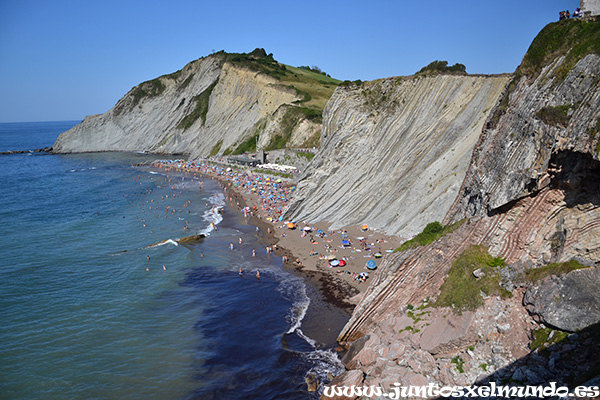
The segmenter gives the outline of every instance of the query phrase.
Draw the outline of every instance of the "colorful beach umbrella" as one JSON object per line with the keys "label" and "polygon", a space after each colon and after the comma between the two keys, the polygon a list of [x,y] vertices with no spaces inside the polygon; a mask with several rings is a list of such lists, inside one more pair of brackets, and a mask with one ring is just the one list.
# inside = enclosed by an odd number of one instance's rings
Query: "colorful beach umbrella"
{"label": "colorful beach umbrella", "polygon": [[339,266],[342,267],[346,265],[346,261],[342,260],[339,260]]}
{"label": "colorful beach umbrella", "polygon": [[336,266],[340,265],[340,261],[336,260],[332,260],[330,263],[330,264],[332,267],[336,267]]}
{"label": "colorful beach umbrella", "polygon": [[376,263],[374,260],[369,260],[366,264],[367,268],[370,270],[375,270],[377,268]]}

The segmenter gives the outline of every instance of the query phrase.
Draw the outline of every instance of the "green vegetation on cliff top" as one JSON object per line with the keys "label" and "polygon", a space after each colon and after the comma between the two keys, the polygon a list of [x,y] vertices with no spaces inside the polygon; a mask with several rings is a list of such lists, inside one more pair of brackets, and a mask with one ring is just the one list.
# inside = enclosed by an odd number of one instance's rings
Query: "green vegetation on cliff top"
{"label": "green vegetation on cliff top", "polygon": [[267,54],[264,49],[257,48],[250,53],[228,53],[221,51],[215,54],[222,57],[223,61],[239,67],[244,68],[270,76],[278,81],[281,86],[290,90],[294,90],[301,98],[296,102],[302,104],[302,106],[317,111],[321,114],[325,105],[341,81],[330,77],[326,74],[322,73],[318,68],[308,69],[305,67],[298,68],[279,63],[274,59],[272,54]]}
{"label": "green vegetation on cliff top", "polygon": [[596,17],[592,19],[570,19],[551,23],[542,29],[533,41],[516,72],[517,78],[524,75],[535,77],[541,72],[542,68],[549,64],[559,57],[565,56],[565,62],[554,72],[559,81],[563,80],[576,63],[587,55],[592,53],[600,55],[600,18]]}
{"label": "green vegetation on cliff top", "polygon": [[417,74],[430,73],[453,74],[466,75],[466,68],[464,64],[457,63],[452,66],[448,66],[448,62],[436,60],[427,65],[417,72]]}
{"label": "green vegetation on cliff top", "polygon": [[542,69],[560,57],[565,55],[565,60],[554,72],[555,84],[562,82],[574,66],[582,59],[589,54],[600,55],[600,16],[590,19],[571,19],[550,23],[540,31],[532,42],[521,63],[516,70],[513,78],[509,84],[499,106],[490,121],[489,127],[493,128],[497,123],[508,107],[509,95],[517,88],[517,83],[523,76],[527,76],[532,80],[538,77]]}

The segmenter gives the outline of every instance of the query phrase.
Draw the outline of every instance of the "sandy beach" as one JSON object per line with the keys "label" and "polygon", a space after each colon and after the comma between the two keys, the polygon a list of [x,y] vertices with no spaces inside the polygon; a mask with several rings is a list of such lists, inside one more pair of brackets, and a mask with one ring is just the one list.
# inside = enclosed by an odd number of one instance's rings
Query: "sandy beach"
{"label": "sandy beach", "polygon": [[156,162],[151,166],[165,170],[174,170],[197,174],[218,180],[224,188],[228,202],[243,213],[248,223],[259,227],[265,236],[266,249],[283,258],[285,267],[299,272],[306,276],[319,288],[326,299],[350,313],[357,300],[357,295],[365,291],[369,284],[376,268],[384,258],[402,243],[403,239],[374,230],[367,225],[351,226],[333,230],[329,222],[292,221],[282,218],[288,203],[292,198],[295,187],[291,180],[272,175],[256,174],[247,170],[238,170],[225,166],[180,161],[178,162]]}

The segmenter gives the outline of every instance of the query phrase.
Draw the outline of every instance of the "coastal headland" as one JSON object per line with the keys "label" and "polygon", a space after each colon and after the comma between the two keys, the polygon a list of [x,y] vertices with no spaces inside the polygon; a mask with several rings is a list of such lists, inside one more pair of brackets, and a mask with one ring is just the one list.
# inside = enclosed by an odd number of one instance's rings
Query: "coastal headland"
{"label": "coastal headland", "polygon": [[[515,73],[495,76],[472,76],[436,61],[412,76],[389,78],[368,82],[339,82],[317,118],[307,106],[311,97],[272,85],[273,71],[247,85],[249,67],[212,56],[185,68],[181,75],[158,77],[168,96],[136,96],[135,89],[104,116],[91,117],[56,141],[57,152],[123,149],[122,140],[131,148],[158,153],[189,149],[190,162],[156,164],[155,168],[183,170],[219,179],[229,202],[268,234],[266,247],[286,258],[285,264],[309,276],[327,297],[353,312],[337,339],[347,350],[342,360],[347,370],[332,381],[336,386],[373,385],[388,389],[394,385],[470,385],[494,382],[541,385],[554,382],[580,386],[599,378],[600,362],[590,355],[599,353],[600,297],[595,289],[600,283],[600,189],[598,178],[600,170],[600,22],[596,16],[550,23],[537,35]],[[320,147],[297,182],[203,160],[283,147],[293,147]],[[184,75],[205,68],[207,72],[191,94],[207,96],[202,113],[187,127],[181,125],[192,105],[173,110],[173,105],[182,104]],[[318,140],[299,140],[315,136],[302,134],[307,126],[323,126]],[[147,124],[147,115],[169,115],[162,125]],[[286,80],[296,73],[270,59],[266,60],[271,67],[287,71]],[[131,137],[118,130],[127,122],[133,127]],[[265,102],[257,101],[258,86],[265,87]],[[291,118],[287,111],[292,107],[303,116]],[[245,60],[266,62],[260,53]],[[232,114],[228,104],[244,103]],[[229,121],[236,121],[237,129],[226,130]],[[158,106],[163,114],[148,112]]]}

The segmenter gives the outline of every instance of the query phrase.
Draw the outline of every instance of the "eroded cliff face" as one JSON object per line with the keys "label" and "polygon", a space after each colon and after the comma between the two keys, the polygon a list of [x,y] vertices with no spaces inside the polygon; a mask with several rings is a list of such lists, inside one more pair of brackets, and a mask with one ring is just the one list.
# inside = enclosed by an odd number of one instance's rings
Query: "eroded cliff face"
{"label": "eroded cliff face", "polygon": [[[542,384],[553,381],[584,384],[583,378],[591,369],[597,372],[598,360],[588,356],[590,349],[598,351],[599,318],[594,310],[600,308],[600,301],[590,290],[600,284],[597,266],[600,258],[600,165],[598,154],[598,136],[600,120],[600,56],[589,54],[580,60],[561,78],[555,72],[565,63],[565,56],[551,60],[537,76],[525,75],[516,79],[491,115],[476,145],[462,186],[445,219],[446,223],[466,219],[457,231],[426,246],[394,254],[386,258],[339,337],[342,342],[353,343],[344,362],[350,371],[333,382],[339,385],[362,374],[362,384],[390,387],[396,382],[406,385],[425,385],[430,382],[447,385],[463,385],[514,380],[529,384]],[[504,299],[481,292],[484,306],[457,316],[453,308],[433,306],[455,260],[474,244],[487,249],[492,256],[505,259],[506,266],[498,270],[502,287],[513,295]],[[563,262],[576,258],[588,268],[533,284],[524,279],[524,272],[554,262]],[[529,353],[540,331],[547,336],[541,342],[549,349],[543,353]],[[568,332],[552,331],[550,337],[561,335],[562,344],[555,344],[548,335],[552,328]]]}
{"label": "eroded cliff face", "polygon": [[[535,79],[525,76],[520,78],[508,96],[507,107],[497,110],[490,119],[489,126],[483,133],[472,158],[460,196],[448,214],[447,222],[467,217],[489,214],[511,202],[538,192],[549,184],[551,174],[561,165],[552,159],[557,153],[588,154],[591,158],[598,160],[596,133],[599,127],[600,87],[600,56],[591,53],[578,63],[561,82],[554,74],[564,61],[564,56],[544,68]],[[564,155],[561,160],[569,160]]]}
{"label": "eroded cliff face", "polygon": [[457,195],[471,157],[472,151],[490,110],[496,105],[509,76],[465,76],[439,75],[432,77],[418,76],[403,78],[392,78],[355,85],[338,87],[325,108],[321,151],[313,160],[299,184],[288,214],[299,220],[332,222],[332,228],[365,223],[386,233],[409,237],[419,232],[429,222],[442,220]]}
{"label": "eroded cliff face", "polygon": [[[221,55],[212,55],[188,64],[182,70],[136,86],[105,114],[87,117],[83,122],[60,136],[52,148],[57,153],[102,151],[144,151],[160,153],[185,153],[193,159],[212,154],[221,154],[227,149],[233,149],[245,140],[255,135],[259,135],[259,145],[267,146],[281,129],[282,118],[280,109],[293,107],[292,103],[300,99],[297,92],[281,84],[273,77],[226,62]],[[289,143],[303,143],[307,137],[320,129],[320,125],[304,119],[298,121],[291,131]]]}

